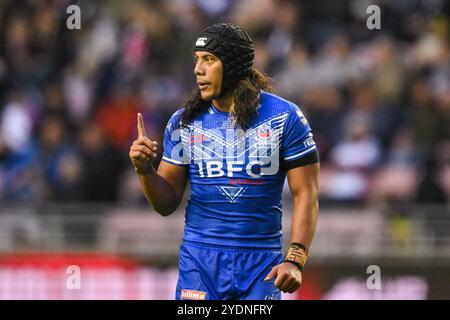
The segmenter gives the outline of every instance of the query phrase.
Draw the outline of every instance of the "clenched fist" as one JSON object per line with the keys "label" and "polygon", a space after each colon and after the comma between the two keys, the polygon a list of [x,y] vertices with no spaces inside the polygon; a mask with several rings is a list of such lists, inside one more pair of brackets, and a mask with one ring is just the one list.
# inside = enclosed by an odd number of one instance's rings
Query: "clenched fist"
{"label": "clenched fist", "polygon": [[157,156],[158,148],[158,144],[156,141],[152,141],[146,136],[142,114],[138,112],[137,119],[138,138],[134,140],[132,145],[130,148],[129,156],[138,174],[149,174],[154,172],[153,162],[154,162]]}
{"label": "clenched fist", "polygon": [[298,267],[290,263],[285,262],[278,265],[274,266],[270,272],[263,281],[267,281],[273,279],[276,275],[276,279],[274,285],[282,291],[288,293],[294,293],[300,286],[302,282],[302,274]]}

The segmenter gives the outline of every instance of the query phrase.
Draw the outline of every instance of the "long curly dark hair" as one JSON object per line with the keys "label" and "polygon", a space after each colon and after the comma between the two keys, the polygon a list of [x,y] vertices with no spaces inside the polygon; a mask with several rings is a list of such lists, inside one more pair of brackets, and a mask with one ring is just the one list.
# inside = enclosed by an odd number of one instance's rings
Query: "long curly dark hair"
{"label": "long curly dark hair", "polygon": [[[261,90],[268,92],[273,92],[274,90],[271,84],[271,80],[268,76],[254,68],[252,68],[249,77],[239,81],[232,90],[232,102],[230,108],[230,115],[238,126],[244,130],[246,130],[250,121],[256,110],[258,103],[258,96]],[[208,109],[211,105],[211,100],[202,100],[200,91],[197,87],[185,103],[185,109],[181,117],[181,126],[185,127],[204,111]]]}

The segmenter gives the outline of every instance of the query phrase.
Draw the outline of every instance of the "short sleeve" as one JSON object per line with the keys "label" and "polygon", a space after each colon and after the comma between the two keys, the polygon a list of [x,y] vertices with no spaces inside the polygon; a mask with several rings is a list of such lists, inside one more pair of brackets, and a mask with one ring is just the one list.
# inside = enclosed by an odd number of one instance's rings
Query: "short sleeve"
{"label": "short sleeve", "polygon": [[282,146],[283,150],[282,155],[284,164],[287,164],[317,152],[316,144],[313,138],[313,134],[309,124],[299,107],[294,104],[291,104],[289,112],[283,132],[283,139]]}
{"label": "short sleeve", "polygon": [[180,121],[182,110],[179,110],[171,116],[169,120],[165,129],[163,143],[163,155],[162,160],[175,165],[186,165],[190,164],[190,160],[186,151],[186,140],[185,138],[187,129],[181,128],[181,124]]}

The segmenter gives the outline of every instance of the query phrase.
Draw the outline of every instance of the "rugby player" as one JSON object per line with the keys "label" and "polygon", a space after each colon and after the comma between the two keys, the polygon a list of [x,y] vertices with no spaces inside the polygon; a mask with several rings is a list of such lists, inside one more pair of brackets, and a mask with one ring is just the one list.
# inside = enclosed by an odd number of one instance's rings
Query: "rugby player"
{"label": "rugby player", "polygon": [[[182,108],[172,115],[165,130],[162,161],[156,171],[153,165],[161,145],[146,136],[142,115],[138,113],[138,137],[131,146],[129,155],[137,173],[144,194],[150,205],[162,216],[168,216],[179,207],[188,181],[192,187],[186,209],[184,235],[179,254],[179,276],[175,299],[281,299],[281,292],[293,293],[300,287],[309,249],[315,232],[319,209],[318,194],[319,156],[310,126],[297,105],[274,94],[268,77],[253,67],[254,47],[251,38],[245,30],[230,23],[220,23],[209,26],[197,36],[193,50],[197,88]],[[282,193],[286,175],[293,202],[290,245],[283,255],[282,240]]]}

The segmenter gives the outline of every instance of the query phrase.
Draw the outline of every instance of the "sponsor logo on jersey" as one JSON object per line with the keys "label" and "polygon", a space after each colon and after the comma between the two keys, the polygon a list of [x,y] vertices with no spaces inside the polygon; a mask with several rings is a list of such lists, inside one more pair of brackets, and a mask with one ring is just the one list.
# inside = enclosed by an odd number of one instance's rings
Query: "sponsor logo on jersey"
{"label": "sponsor logo on jersey", "polygon": [[197,165],[200,178],[214,178],[223,177],[234,178],[237,174],[244,173],[250,178],[256,179],[263,176],[276,175],[279,170],[280,150],[284,124],[289,113],[286,113],[272,117],[244,131],[237,127],[223,129],[213,128],[206,128],[202,121],[195,121],[186,128],[182,128],[172,131],[171,140],[176,142],[172,147],[170,159],[176,163]]}
{"label": "sponsor logo on jersey", "polygon": [[231,185],[238,185],[242,184],[247,185],[259,185],[266,184],[266,182],[262,180],[252,179],[243,179],[239,178],[235,179],[231,178],[228,183]]}

